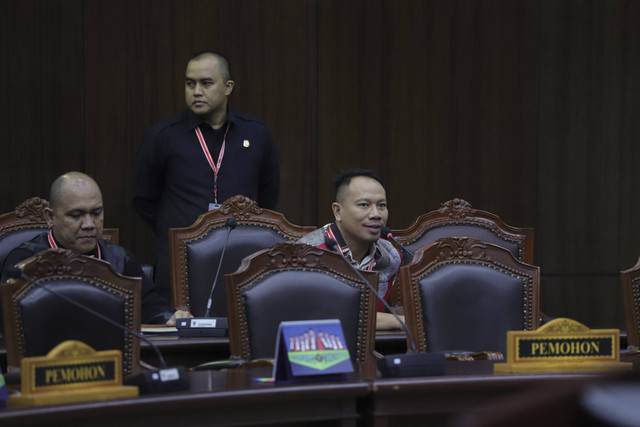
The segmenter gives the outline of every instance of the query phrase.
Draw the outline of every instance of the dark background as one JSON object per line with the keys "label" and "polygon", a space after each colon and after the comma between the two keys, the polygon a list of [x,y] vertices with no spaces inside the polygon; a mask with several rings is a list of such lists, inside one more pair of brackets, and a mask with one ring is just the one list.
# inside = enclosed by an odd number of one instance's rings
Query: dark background
{"label": "dark background", "polygon": [[332,178],[341,169],[356,165],[378,169],[386,179],[392,228],[407,228],[418,215],[438,208],[441,202],[459,196],[477,208],[494,212],[510,225],[535,227],[535,262],[542,270],[542,309],[550,315],[571,317],[592,327],[624,327],[618,273],[634,264],[639,255],[640,207],[638,170],[634,166],[640,163],[640,2],[631,0],[383,0],[4,0],[0,7],[0,175],[1,183],[0,212],[10,211],[28,196],[48,197],[49,184],[60,174],[73,169],[88,172],[101,184],[106,207],[106,226],[121,228],[121,243],[134,251],[144,263],[153,261],[154,234],[133,212],[130,202],[132,160],[144,129],[184,108],[183,76],[187,58],[204,49],[219,50],[230,59],[235,86],[230,105],[268,123],[279,150],[282,173],[281,196],[277,209],[295,224],[321,225],[331,220]]}

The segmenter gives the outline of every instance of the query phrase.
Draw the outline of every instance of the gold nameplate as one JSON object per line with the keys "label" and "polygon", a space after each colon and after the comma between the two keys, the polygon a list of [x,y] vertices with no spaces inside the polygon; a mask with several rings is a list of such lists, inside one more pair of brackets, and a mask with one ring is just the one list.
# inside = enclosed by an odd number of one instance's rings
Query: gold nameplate
{"label": "gold nameplate", "polygon": [[21,388],[22,394],[18,396],[11,396],[8,403],[8,408],[14,408],[51,405],[65,403],[132,397],[138,396],[138,388],[134,386],[122,386],[122,356],[120,351],[114,350],[96,352],[93,348],[79,341],[65,341],[50,351],[47,356],[24,358],[21,362]]}
{"label": "gold nameplate", "polygon": [[581,323],[565,318],[558,318],[541,327],[535,331],[507,331],[507,354],[506,363],[495,363],[494,368],[494,374],[524,373],[571,372],[592,372],[616,369],[631,369],[632,363],[620,363],[619,342],[619,330],[613,329],[591,330]]}

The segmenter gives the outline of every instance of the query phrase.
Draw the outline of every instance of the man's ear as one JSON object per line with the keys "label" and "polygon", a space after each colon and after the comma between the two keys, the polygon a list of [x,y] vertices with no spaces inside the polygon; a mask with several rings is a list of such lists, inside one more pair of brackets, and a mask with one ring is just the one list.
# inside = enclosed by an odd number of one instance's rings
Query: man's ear
{"label": "man's ear", "polygon": [[48,207],[46,207],[45,209],[44,207],[43,213],[46,221],[49,228],[51,228],[53,224],[53,217],[54,215],[52,209]]}
{"label": "man's ear", "polygon": [[333,212],[336,222],[339,222],[341,219],[341,206],[339,203],[335,202],[332,204],[332,208]]}
{"label": "man's ear", "polygon": [[228,96],[232,93],[235,83],[233,80],[228,80],[225,84],[225,95]]}

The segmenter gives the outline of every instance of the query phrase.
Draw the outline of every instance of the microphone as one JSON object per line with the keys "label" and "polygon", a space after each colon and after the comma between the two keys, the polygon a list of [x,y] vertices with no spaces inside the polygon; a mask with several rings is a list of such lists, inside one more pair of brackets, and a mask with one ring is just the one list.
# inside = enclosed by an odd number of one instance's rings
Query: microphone
{"label": "microphone", "polygon": [[406,255],[406,260],[404,264],[406,264],[414,258],[415,254],[398,241],[393,235],[389,227],[384,226],[381,230],[381,235],[387,239],[392,241],[397,244]]}
{"label": "microphone", "polygon": [[69,297],[46,286],[41,285],[29,277],[18,267],[12,266],[7,271],[8,278],[21,279],[62,299],[80,309],[138,338],[148,344],[155,352],[161,365],[161,369],[148,371],[129,377],[124,381],[126,385],[135,385],[139,387],[140,393],[154,393],[187,390],[190,388],[190,384],[185,367],[181,366],[171,368],[167,366],[166,362],[157,346],[143,335],[78,302]]}
{"label": "microphone", "polygon": [[383,304],[386,308],[402,326],[409,340],[410,346],[410,352],[408,353],[382,356],[384,357],[378,361],[378,368],[381,372],[383,376],[392,377],[425,376],[440,375],[444,375],[444,368],[445,358],[444,354],[428,353],[418,353],[413,336],[405,323],[385,300],[379,296],[377,291],[361,273],[340,251],[336,251],[337,242],[325,234],[325,245],[330,251],[338,253],[342,258]]}
{"label": "microphone", "polygon": [[209,317],[210,309],[212,302],[213,293],[216,286],[219,275],[221,269],[222,263],[231,232],[237,226],[237,222],[234,217],[229,217],[225,222],[225,226],[228,231],[225,242],[219,262],[215,278],[214,279],[207,304],[206,312],[204,317]]}
{"label": "microphone", "polygon": [[198,336],[213,337],[226,336],[228,327],[228,319],[224,317],[210,317],[210,309],[212,304],[214,291],[216,287],[224,256],[231,232],[237,225],[236,218],[230,217],[225,220],[225,226],[228,232],[226,238],[222,251],[215,277],[213,281],[205,312],[204,317],[196,317],[192,318],[176,319],[176,324],[179,336]]}

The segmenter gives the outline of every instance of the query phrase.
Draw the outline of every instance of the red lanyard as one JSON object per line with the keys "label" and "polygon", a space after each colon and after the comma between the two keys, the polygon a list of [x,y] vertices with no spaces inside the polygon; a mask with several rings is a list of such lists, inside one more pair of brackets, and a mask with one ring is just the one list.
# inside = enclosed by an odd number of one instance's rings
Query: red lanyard
{"label": "red lanyard", "polygon": [[[58,246],[55,241],[52,234],[52,231],[50,231],[48,235],[48,241],[51,248],[57,249],[59,247]],[[102,259],[101,254],[101,250],[99,244],[96,245],[97,249],[97,259],[101,260]]]}
{"label": "red lanyard", "polygon": [[217,199],[217,178],[218,174],[224,155],[226,143],[226,138],[230,125],[230,121],[227,125],[224,135],[222,144],[217,163],[214,163],[212,157],[202,134],[198,126],[194,129],[203,152],[214,173],[214,203],[218,204]]}
{"label": "red lanyard", "polygon": [[[337,243],[336,246],[338,251],[343,255],[344,255],[344,253],[335,235],[331,229],[331,226],[327,227],[327,235]],[[367,269],[365,270],[372,271],[374,260],[372,259]]]}

